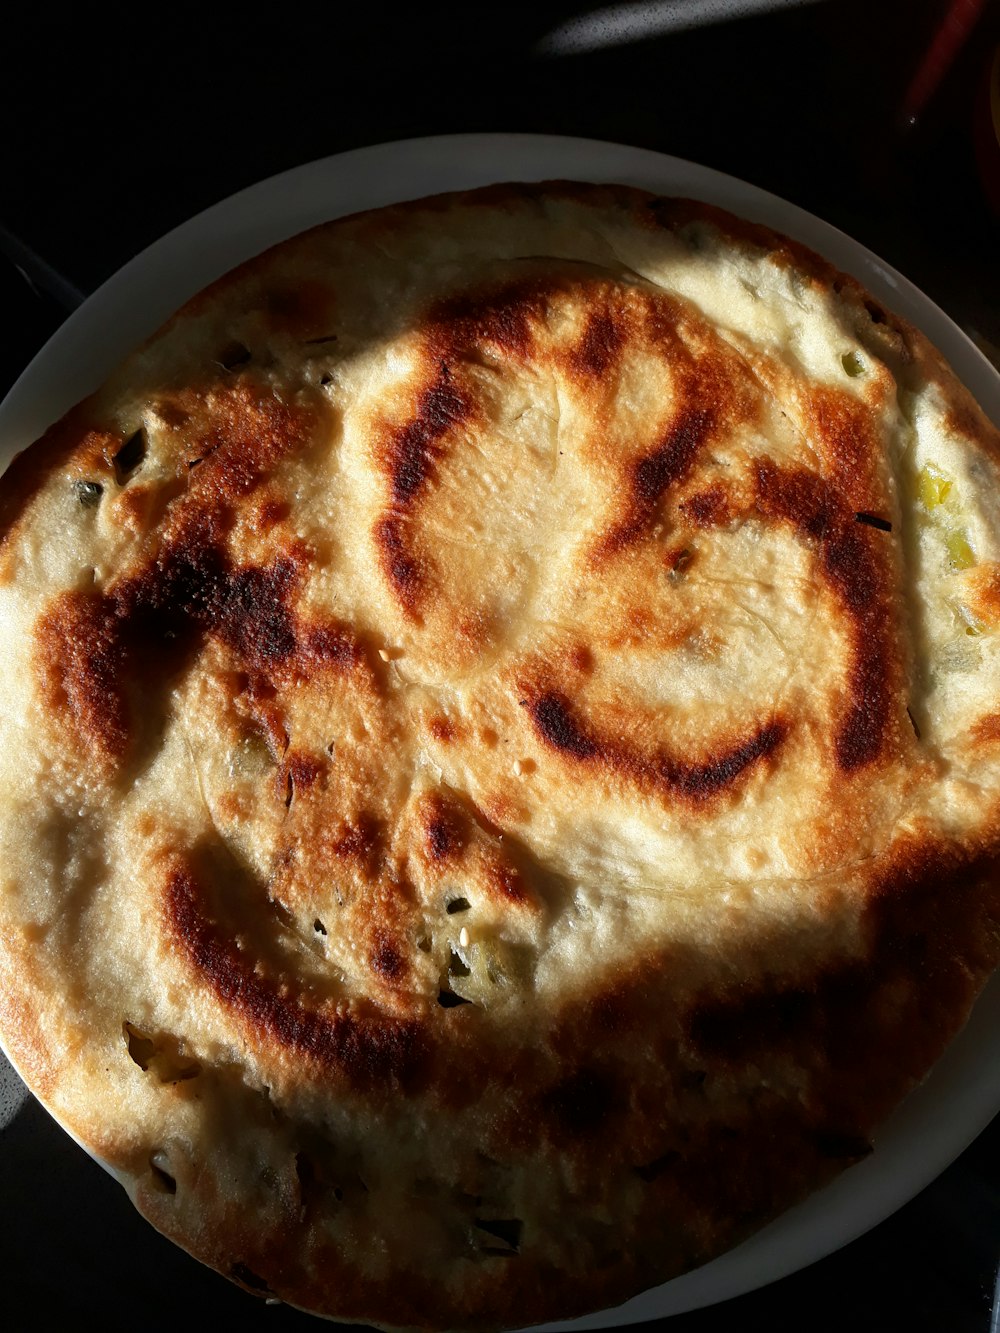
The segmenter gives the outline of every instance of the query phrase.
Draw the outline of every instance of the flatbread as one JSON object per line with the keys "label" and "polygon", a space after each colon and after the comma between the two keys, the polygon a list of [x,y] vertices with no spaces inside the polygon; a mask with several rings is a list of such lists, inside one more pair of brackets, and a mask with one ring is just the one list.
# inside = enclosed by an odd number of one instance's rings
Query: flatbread
{"label": "flatbread", "polygon": [[409,1328],[509,1327],[608,1306],[718,1254],[871,1150],[881,1121],[939,1057],[1000,957],[1000,439],[928,341],[803,246],[708,206],[617,187],[549,183],[443,196],[330,223],[273,249],[201,294],[9,470],[0,495],[0,620],[7,659],[0,683],[0,1034],[29,1083],[63,1123],[118,1172],[153,1225],[246,1288],[346,1320]]}

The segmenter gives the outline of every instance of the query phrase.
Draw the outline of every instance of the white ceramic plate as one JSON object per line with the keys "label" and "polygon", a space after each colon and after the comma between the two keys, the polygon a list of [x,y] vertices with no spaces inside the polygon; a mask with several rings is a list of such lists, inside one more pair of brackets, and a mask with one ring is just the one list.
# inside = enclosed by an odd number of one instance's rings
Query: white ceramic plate
{"label": "white ceramic plate", "polygon": [[[48,425],[99,384],[119,360],[185,300],[231,267],[309,226],[348,213],[437,192],[509,180],[570,179],[617,182],[706,200],[792,235],[858,278],[877,298],[922,329],[942,351],[993,420],[1000,426],[1000,376],[952,321],[904,277],[841,232],[791,204],[732,177],[659,153],[589,140],[523,135],[469,135],[423,139],[362,149],[303,166],[249,188],[182,225],[125,266],[70,317],[29,366],[0,407],[0,465],[39,436]],[[697,1271],[640,1296],[613,1311],[545,1328],[585,1330],[641,1322],[727,1299],[795,1271],[847,1243],[889,1215],[937,1176],[1000,1110],[1000,976],[983,994],[967,1027],[928,1078],[885,1127],[873,1155],[743,1245]]]}

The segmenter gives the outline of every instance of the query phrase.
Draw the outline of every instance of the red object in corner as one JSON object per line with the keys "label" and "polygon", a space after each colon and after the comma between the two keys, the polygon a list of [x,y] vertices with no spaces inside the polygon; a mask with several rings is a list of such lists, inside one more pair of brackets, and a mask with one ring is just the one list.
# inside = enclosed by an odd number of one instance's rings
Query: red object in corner
{"label": "red object in corner", "polygon": [[1000,43],[992,51],[986,63],[977,93],[974,115],[974,138],[977,163],[982,184],[991,209],[996,216],[1000,218]]}

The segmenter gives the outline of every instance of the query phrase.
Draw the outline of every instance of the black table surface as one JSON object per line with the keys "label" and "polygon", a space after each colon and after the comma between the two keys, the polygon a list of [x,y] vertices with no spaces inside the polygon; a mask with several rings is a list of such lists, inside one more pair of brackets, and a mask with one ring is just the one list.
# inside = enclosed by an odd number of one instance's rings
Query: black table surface
{"label": "black table surface", "polygon": [[[942,22],[964,7],[941,0],[818,0],[751,14],[747,0],[675,0],[661,5],[622,5],[603,23],[604,45],[561,54],[542,39],[574,18],[593,17],[594,6],[538,3],[505,7],[285,5],[273,11],[182,5],[152,16],[135,7],[18,6],[0,49],[0,93],[5,131],[0,146],[0,310],[0,392],[7,389],[73,304],[163,232],[234,191],[288,167],[362,145],[431,134],[486,130],[571,134],[634,144],[685,157],[754,182],[818,214],[863,242],[916,282],[994,357],[1000,342],[1000,222],[988,202],[973,149],[973,124],[987,57],[1000,41],[1000,6],[984,2],[968,37],[911,124],[902,113],[914,75]],[[285,1307],[268,1307],[207,1271],[145,1227],[118,1188],[29,1098],[0,1134],[0,1267],[8,1328],[60,1329],[80,1318],[109,1329],[173,1329],[182,1320],[232,1319],[254,1329],[307,1329],[310,1318]],[[1000,1316],[993,1308],[1000,1242],[1000,1121],[995,1121],[937,1181],[889,1220],[834,1255],[754,1293],[661,1323],[673,1333],[719,1333],[723,1330],[964,1330],[997,1333]],[[675,27],[607,45],[609,33],[632,17]]]}

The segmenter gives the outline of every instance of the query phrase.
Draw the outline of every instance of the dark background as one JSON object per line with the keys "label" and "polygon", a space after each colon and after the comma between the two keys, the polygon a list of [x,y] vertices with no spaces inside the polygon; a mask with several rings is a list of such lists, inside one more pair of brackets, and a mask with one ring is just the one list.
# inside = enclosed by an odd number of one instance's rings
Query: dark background
{"label": "dark background", "polygon": [[[981,166],[974,151],[978,102],[988,55],[1000,41],[1000,4],[985,3],[963,46],[909,124],[907,90],[952,6],[947,0],[832,0],[574,55],[538,55],[539,38],[589,5],[411,6],[399,9],[369,4],[170,7],[152,17],[137,8],[22,6],[0,45],[0,225],[0,309],[3,313],[0,391],[6,390],[80,294],[89,292],[147,244],[203,208],[274,172],[350,148],[429,134],[484,130],[558,133],[622,141],[689,158],[769,188],[849,232],[915,281],[994,357],[1000,343],[1000,212],[987,202],[992,189],[1000,203],[1000,152]],[[167,1330],[182,1321],[232,1318],[261,1329],[310,1328],[310,1320],[287,1309],[262,1307],[161,1240],[133,1215],[124,1195],[30,1101],[0,1137],[0,1275],[12,1329],[61,1328],[80,1318],[113,1329]],[[669,1322],[670,1333],[898,1329],[987,1333],[1000,1244],[1000,1124],[996,1122],[948,1172],[894,1218],[838,1254],[759,1293]]]}

